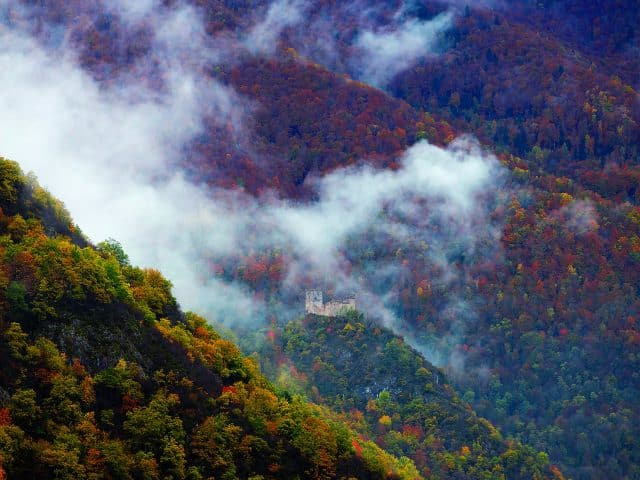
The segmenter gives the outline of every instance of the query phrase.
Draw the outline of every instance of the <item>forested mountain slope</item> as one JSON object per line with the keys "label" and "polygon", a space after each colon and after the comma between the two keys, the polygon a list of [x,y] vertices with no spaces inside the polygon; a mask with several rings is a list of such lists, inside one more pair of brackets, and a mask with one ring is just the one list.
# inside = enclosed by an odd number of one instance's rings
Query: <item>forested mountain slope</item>
{"label": "forested mountain slope", "polygon": [[171,285],[158,271],[133,268],[117,243],[104,243],[97,249],[85,243],[62,206],[30,178],[25,177],[15,163],[2,159],[0,165],[1,248],[0,377],[0,478],[171,478],[176,479],[219,478],[421,478],[408,459],[398,460],[358,436],[330,412],[296,397],[277,395],[272,385],[259,373],[254,362],[242,356],[236,346],[220,337],[200,316],[181,313],[171,293]]}
{"label": "forested mountain slope", "polygon": [[[478,478],[500,476],[507,478],[563,478],[558,468],[549,464],[548,455],[523,446],[511,440],[505,441],[497,429],[485,419],[478,418],[468,404],[457,396],[443,372],[427,362],[400,338],[353,310],[332,318],[312,315],[290,322],[282,328],[274,327],[268,331],[268,341],[263,342],[259,354],[260,361],[266,374],[277,379],[276,384],[294,391],[302,391],[315,400],[341,413],[350,425],[388,451],[411,458],[426,478]],[[240,344],[254,345],[247,338]]]}
{"label": "forested mountain slope", "polygon": [[[424,62],[398,75],[390,84],[391,91],[416,107],[440,114],[465,131],[472,131],[487,141],[522,157],[533,168],[542,168],[551,173],[570,176],[608,198],[618,194],[620,199],[635,202],[634,176],[637,169],[640,110],[634,83],[639,68],[634,66],[635,76],[623,80],[615,58],[603,58],[589,50],[581,51],[579,46],[569,47],[551,31],[538,28],[543,23],[520,22],[501,12],[479,11],[461,18],[449,34],[451,47],[440,60]],[[605,176],[609,182],[596,180],[599,176]],[[626,192],[617,185],[624,182]],[[606,183],[614,183],[607,191]]]}
{"label": "forested mountain slope", "polygon": [[[304,288],[355,289],[374,306],[369,310],[385,313],[375,320],[390,326],[442,367],[459,395],[506,436],[544,453],[571,479],[640,478],[640,394],[639,357],[640,279],[640,112],[637,2],[564,0],[498,2],[405,1],[374,2],[319,0],[241,1],[207,0],[153,2],[141,13],[108,2],[17,2],[3,9],[2,24],[27,31],[48,49],[64,47],[103,91],[147,89],[164,101],[170,78],[162,55],[179,58],[180,71],[226,93],[226,111],[213,102],[195,122],[203,127],[178,149],[181,155],[169,166],[211,195],[211,201],[239,198],[204,236],[210,238],[228,226],[223,220],[248,211],[263,228],[258,234],[243,232],[229,251],[206,251],[197,258],[197,276],[243,292],[247,304],[266,305],[261,319],[283,328],[286,321],[299,315]],[[385,180],[401,177],[407,157],[426,144],[448,146],[450,172],[468,152],[453,139],[468,132],[478,138],[483,148],[496,154],[492,181],[471,199],[477,210],[467,216],[441,209],[440,197],[421,198],[413,192],[397,191],[383,198],[372,221],[339,242],[328,262],[313,263],[316,247],[298,258],[289,237],[277,237],[284,218],[268,216],[275,211],[302,213],[293,235],[322,245],[342,223],[334,222],[326,232],[316,226],[336,212],[352,220]],[[73,351],[89,369],[105,367],[126,353],[145,369],[136,320],[153,315],[178,320],[179,310],[160,296],[161,313],[151,306],[139,316],[122,307],[128,321],[112,337],[81,322],[73,308],[59,315],[69,322],[44,325],[24,317],[37,332],[52,337],[65,352],[69,339],[84,335]],[[203,28],[187,28],[187,45],[170,37],[169,48],[156,52],[163,33],[175,33],[164,21],[188,10]],[[163,280],[138,273],[124,279],[139,290],[163,291]],[[60,231],[83,247],[81,234],[44,215],[45,233]],[[334,184],[332,200],[350,200],[327,212],[323,180]],[[338,181],[365,172],[370,188],[354,192],[354,184]],[[406,63],[396,61],[406,57],[417,37],[433,39]],[[24,277],[25,296],[38,284],[29,268],[11,274]],[[35,299],[38,312],[59,299],[55,290]],[[314,345],[318,354],[340,357],[333,343]],[[111,323],[114,313],[91,303],[95,316]],[[102,356],[91,358],[82,353],[94,339]],[[8,282],[9,292],[20,302],[23,288]],[[438,150],[431,149],[425,165],[436,165]],[[448,190],[463,191],[464,173],[455,173],[461,181]],[[231,312],[218,321],[239,321]],[[243,343],[248,354],[256,347]]]}

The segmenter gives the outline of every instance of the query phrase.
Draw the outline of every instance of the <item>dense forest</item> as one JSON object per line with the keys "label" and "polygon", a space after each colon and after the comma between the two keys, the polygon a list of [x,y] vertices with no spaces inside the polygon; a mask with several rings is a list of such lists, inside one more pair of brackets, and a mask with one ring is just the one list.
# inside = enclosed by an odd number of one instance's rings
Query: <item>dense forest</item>
{"label": "dense forest", "polygon": [[411,458],[426,478],[479,478],[505,475],[504,478],[539,477],[563,478],[557,466],[549,465],[548,455],[523,446],[512,440],[504,441],[499,431],[487,420],[477,417],[466,401],[458,396],[444,374],[427,362],[402,339],[352,310],[333,318],[310,315],[289,323],[283,328],[272,328],[267,332],[270,340],[263,343],[259,352],[263,371],[288,389],[300,392],[340,413],[352,427],[390,453]]}
{"label": "dense forest", "polygon": [[[177,172],[216,207],[212,229],[186,223],[184,238],[203,230],[188,259],[200,285],[242,292],[243,303],[199,315],[181,312],[169,283],[157,270],[132,267],[119,242],[85,237],[60,204],[9,160],[2,163],[2,268],[0,406],[0,477],[43,476],[113,478],[276,478],[384,478],[640,478],[640,83],[640,11],[634,1],[520,0],[510,2],[274,0],[161,0],[138,10],[106,2],[18,1],[1,7],[3,27],[34,40],[56,60],[69,58],[97,91],[122,94],[132,104],[149,95],[153,106],[170,103],[174,76],[190,77],[201,108],[189,117],[163,118],[174,126],[197,125],[177,146],[164,138],[159,149],[179,152],[139,189],[152,189]],[[303,316],[304,291],[313,287],[335,296],[355,291],[360,311],[337,317]],[[440,160],[458,181],[432,193]],[[425,178],[408,169],[419,152],[425,152]],[[479,172],[491,179],[470,188],[465,182]],[[221,217],[239,219],[250,216],[243,229]],[[90,168],[105,168],[82,149]],[[227,234],[231,247],[209,245]],[[177,269],[170,280],[179,286],[184,269]],[[154,234],[138,226],[154,248]],[[373,213],[364,208],[376,194]],[[107,214],[125,217],[126,207]],[[67,202],[64,189],[53,192]]]}

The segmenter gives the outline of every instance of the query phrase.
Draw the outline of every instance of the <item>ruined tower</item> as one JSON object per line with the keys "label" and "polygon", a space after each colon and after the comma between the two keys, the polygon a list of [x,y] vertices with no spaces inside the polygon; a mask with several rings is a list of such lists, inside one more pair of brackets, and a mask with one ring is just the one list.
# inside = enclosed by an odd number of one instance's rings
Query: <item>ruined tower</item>
{"label": "ruined tower", "polygon": [[312,314],[323,315],[323,293],[318,290],[306,290],[305,307],[305,312],[308,314]]}

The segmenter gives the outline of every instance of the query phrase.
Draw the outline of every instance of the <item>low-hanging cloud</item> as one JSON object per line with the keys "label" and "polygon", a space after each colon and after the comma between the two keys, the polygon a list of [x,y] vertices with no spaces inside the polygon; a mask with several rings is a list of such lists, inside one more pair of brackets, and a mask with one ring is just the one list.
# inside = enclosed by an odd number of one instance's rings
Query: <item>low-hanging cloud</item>
{"label": "low-hanging cloud", "polygon": [[[73,50],[66,48],[50,50],[19,29],[0,26],[0,66],[6,73],[0,80],[0,87],[4,93],[0,98],[0,154],[18,160],[25,170],[32,170],[52,193],[63,200],[79,225],[94,242],[113,237],[120,239],[135,263],[159,268],[174,280],[177,295],[188,308],[206,307],[215,301],[221,314],[232,311],[251,316],[255,307],[240,287],[204,277],[197,260],[203,238],[222,249],[233,236],[217,226],[216,210],[208,209],[209,199],[205,192],[193,186],[176,167],[184,145],[202,130],[202,117],[215,113],[220,120],[241,127],[242,103],[230,89],[202,76],[199,66],[183,60],[198,57],[184,50],[197,48],[193,33],[200,30],[192,9],[186,7],[155,16],[157,35],[152,56],[162,57],[160,74],[165,85],[160,93],[133,82],[123,87],[105,87],[77,65]],[[200,56],[209,54],[203,49]]]}
{"label": "low-hanging cloud", "polygon": [[155,14],[159,10],[160,4],[159,0],[137,0],[134,2],[126,0],[110,0],[110,8],[119,13],[120,13],[125,20],[135,23]]}
{"label": "low-hanging cloud", "polygon": [[[418,199],[427,200],[439,213],[451,218],[454,222],[467,221],[475,210],[474,199],[492,182],[496,165],[495,161],[489,161],[474,142],[467,138],[462,138],[453,143],[447,150],[422,141],[411,147],[401,158],[401,166],[397,171],[385,170],[376,170],[368,166],[340,169],[315,182],[320,200],[316,203],[305,206],[280,206],[269,212],[277,219],[280,226],[304,253],[321,257],[325,263],[350,235],[373,227],[388,227],[394,237],[407,237],[408,220],[420,222],[419,218],[410,218],[420,210],[413,205]],[[392,226],[379,219],[384,208],[388,214],[401,213],[405,219]]]}
{"label": "low-hanging cloud", "polygon": [[264,17],[253,26],[244,37],[243,42],[244,46],[253,54],[267,55],[271,54],[275,51],[278,39],[285,28],[298,24],[303,18],[303,14],[306,8],[304,0],[275,0],[269,7]]}
{"label": "low-hanging cloud", "polygon": [[[173,283],[176,296],[183,306],[228,324],[255,325],[270,314],[285,319],[301,313],[300,291],[311,285],[343,292],[358,292],[362,308],[372,317],[403,335],[433,361],[447,362],[440,345],[425,345],[411,333],[396,307],[401,287],[412,280],[403,258],[414,254],[431,269],[431,282],[447,287],[469,281],[460,260],[498,247],[500,229],[490,217],[499,195],[504,167],[470,138],[460,138],[445,149],[420,141],[400,156],[398,170],[377,170],[365,165],[336,170],[327,176],[309,179],[318,196],[314,202],[300,204],[267,195],[257,199],[242,192],[197,186],[190,182],[178,167],[184,146],[202,131],[202,118],[215,110],[225,123],[232,122],[241,132],[246,111],[235,92],[201,75],[202,65],[189,59],[199,53],[203,59],[217,56],[205,39],[190,44],[189,38],[200,38],[201,30],[195,10],[187,10],[135,12],[129,21],[135,22],[142,14],[156,29],[151,57],[157,56],[164,87],[159,93],[134,82],[106,88],[79,67],[72,51],[45,47],[17,28],[0,27],[0,89],[0,154],[18,160],[25,170],[32,170],[52,193],[63,200],[80,227],[95,243],[111,236],[121,242],[135,264],[161,269]],[[243,281],[213,274],[210,263],[230,264],[233,271],[246,257],[276,250],[285,252],[287,259],[277,295],[271,297]],[[442,308],[456,326],[472,315],[473,306],[455,295]]]}
{"label": "low-hanging cloud", "polygon": [[593,202],[588,199],[586,199],[572,201],[560,209],[552,213],[551,217],[564,223],[569,230],[580,235],[599,229],[598,220],[599,218]]}
{"label": "low-hanging cloud", "polygon": [[426,57],[436,55],[437,45],[443,33],[453,26],[453,20],[460,10],[454,5],[447,11],[427,20],[414,17],[411,13],[413,5],[409,2],[403,3],[397,8],[383,4],[374,4],[360,1],[323,5],[311,0],[274,0],[264,14],[245,32],[238,32],[242,47],[252,54],[260,56],[271,56],[276,52],[278,41],[285,30],[289,29],[288,42],[305,58],[309,58],[324,65],[328,68],[344,71],[377,87],[384,87],[393,77]]}
{"label": "low-hanging cloud", "polygon": [[376,86],[382,87],[397,74],[409,68],[422,58],[435,52],[435,47],[442,33],[451,28],[454,16],[452,12],[445,12],[427,21],[411,18],[395,26],[390,26],[380,30],[367,30],[359,35],[355,45],[361,54],[354,61],[355,68],[359,73],[360,78]]}

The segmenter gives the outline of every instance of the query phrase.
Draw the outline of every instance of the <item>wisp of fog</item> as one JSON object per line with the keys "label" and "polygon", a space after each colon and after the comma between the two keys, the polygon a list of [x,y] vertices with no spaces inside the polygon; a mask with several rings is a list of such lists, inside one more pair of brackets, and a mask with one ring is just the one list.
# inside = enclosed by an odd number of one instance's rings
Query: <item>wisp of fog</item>
{"label": "wisp of fog", "polygon": [[[402,263],[375,253],[391,247],[420,252],[442,272],[433,281],[448,284],[465,280],[465,272],[452,266],[451,249],[468,253],[498,245],[500,229],[489,218],[499,194],[504,167],[469,138],[460,138],[445,149],[422,141],[409,148],[398,160],[398,170],[376,170],[365,165],[339,169],[326,176],[310,178],[318,200],[302,204],[279,199],[274,195],[256,198],[239,191],[200,187],[190,182],[178,167],[183,146],[201,132],[203,116],[212,112],[239,131],[243,130],[243,100],[234,91],[201,74],[202,65],[187,59],[194,57],[211,61],[219,55],[204,39],[195,10],[185,7],[159,15],[142,8],[133,10],[131,21],[143,16],[157,28],[154,47],[165,87],[159,93],[134,82],[105,87],[79,66],[73,50],[63,45],[57,48],[45,47],[21,29],[0,25],[0,154],[18,161],[25,170],[34,172],[46,188],[63,201],[82,230],[94,243],[112,237],[121,242],[134,264],[160,269],[173,283],[176,296],[185,307],[227,324],[259,325],[270,311],[287,318],[301,314],[303,305],[299,302],[303,286],[313,284],[343,292],[358,292],[364,310],[411,341],[413,337],[392,307],[398,296],[397,286],[409,275]],[[210,261],[227,262],[253,253],[278,249],[286,251],[288,259],[281,287],[282,297],[268,303],[245,283],[217,277],[209,269]],[[407,23],[400,33],[361,36],[361,46],[372,54],[382,37],[386,46],[375,53],[389,72],[404,67],[396,64],[394,48],[426,33],[420,24]],[[348,249],[363,250],[369,245],[374,268],[354,270]],[[431,360],[443,362],[439,352],[413,341]],[[448,308],[459,313],[468,307],[456,298]],[[268,53],[272,48],[257,42],[253,51]],[[444,27],[451,19],[446,15],[437,20],[436,29]],[[247,38],[263,27],[258,24]],[[424,43],[411,50],[418,54]]]}

